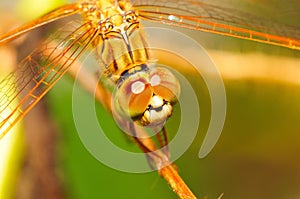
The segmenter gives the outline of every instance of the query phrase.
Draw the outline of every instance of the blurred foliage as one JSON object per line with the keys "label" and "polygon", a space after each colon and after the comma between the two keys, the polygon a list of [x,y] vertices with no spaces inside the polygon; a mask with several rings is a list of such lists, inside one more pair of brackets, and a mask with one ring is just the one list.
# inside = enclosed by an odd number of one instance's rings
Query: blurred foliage
{"label": "blurred foliage", "polygon": [[66,4],[68,2],[65,0],[45,0],[41,1],[37,0],[20,0],[16,5],[15,9],[16,15],[22,19],[22,21],[26,22],[27,21],[32,20],[56,8],[59,6]]}

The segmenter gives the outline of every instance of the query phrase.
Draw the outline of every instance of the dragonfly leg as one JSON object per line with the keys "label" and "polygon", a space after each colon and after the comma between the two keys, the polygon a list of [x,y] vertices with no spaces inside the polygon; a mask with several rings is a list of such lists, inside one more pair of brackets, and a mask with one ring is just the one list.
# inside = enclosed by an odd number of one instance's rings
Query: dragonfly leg
{"label": "dragonfly leg", "polygon": [[140,149],[144,152],[148,161],[150,168],[154,169],[158,169],[160,170],[161,168],[170,164],[169,159],[159,148],[158,150],[151,138],[138,138],[136,129],[133,122],[129,124],[130,131],[134,140],[138,145]]}
{"label": "dragonfly leg", "polygon": [[160,147],[161,148],[163,153],[169,158],[170,158],[170,154],[168,144],[168,137],[167,132],[165,126],[164,126],[159,133],[156,134],[157,139]]}

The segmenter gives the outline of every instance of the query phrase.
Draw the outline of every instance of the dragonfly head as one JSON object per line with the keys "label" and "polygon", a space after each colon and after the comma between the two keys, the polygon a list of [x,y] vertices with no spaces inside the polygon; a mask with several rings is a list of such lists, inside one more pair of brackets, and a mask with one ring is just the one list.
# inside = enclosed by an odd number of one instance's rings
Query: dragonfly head
{"label": "dragonfly head", "polygon": [[131,119],[144,126],[154,126],[163,125],[167,119],[171,116],[173,110],[172,106],[176,103],[180,93],[180,86],[177,79],[170,70],[161,67],[157,67],[150,69],[145,65],[139,65],[125,72],[122,76],[118,83],[118,87],[114,96],[114,102],[117,112],[121,115]]}

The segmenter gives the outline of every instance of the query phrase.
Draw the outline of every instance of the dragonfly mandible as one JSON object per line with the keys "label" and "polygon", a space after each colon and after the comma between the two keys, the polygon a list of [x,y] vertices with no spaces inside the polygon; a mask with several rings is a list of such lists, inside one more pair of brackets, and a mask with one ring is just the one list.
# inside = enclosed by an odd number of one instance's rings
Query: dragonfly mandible
{"label": "dragonfly mandible", "polygon": [[1,81],[0,86],[0,139],[18,122],[22,119],[68,70],[71,65],[85,52],[95,48],[106,75],[119,87],[116,97],[120,99],[118,109],[121,115],[126,115],[144,125],[154,125],[161,124],[172,114],[172,106],[175,102],[180,90],[177,80],[170,72],[164,69],[152,69],[149,65],[149,55],[147,51],[147,41],[142,31],[141,19],[202,31],[250,40],[298,50],[300,49],[300,30],[291,26],[279,26],[269,20],[260,18],[250,14],[231,9],[227,9],[197,1],[184,0],[180,1],[154,0],[97,0],[79,0],[78,2],[60,7],[53,11],[4,35],[0,39],[0,46],[36,28],[60,19],[80,14],[83,20],[70,32],[62,36],[56,46],[50,46],[45,43],[22,61],[17,69]]}

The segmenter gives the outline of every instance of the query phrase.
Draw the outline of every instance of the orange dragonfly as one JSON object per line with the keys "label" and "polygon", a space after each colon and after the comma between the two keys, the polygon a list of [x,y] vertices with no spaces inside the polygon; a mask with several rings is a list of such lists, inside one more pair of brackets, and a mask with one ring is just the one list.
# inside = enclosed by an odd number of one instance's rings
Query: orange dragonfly
{"label": "orange dragonfly", "polygon": [[[172,105],[177,101],[176,96],[179,95],[180,89],[176,79],[168,70],[152,70],[148,64],[149,56],[146,39],[142,33],[141,20],[148,20],[160,23],[233,37],[299,50],[300,46],[300,30],[295,27],[286,25],[279,25],[268,20],[235,10],[197,1],[183,0],[179,1],[159,0],[79,0],[78,2],[60,7],[53,11],[0,37],[0,46],[34,29],[57,20],[76,15],[81,15],[82,21],[72,23],[72,30],[68,31],[61,30],[54,34],[59,35],[55,46],[51,45],[51,39],[48,40],[23,60],[15,71],[11,73],[0,82],[0,140],[20,120],[32,109],[35,105],[85,52],[95,49],[100,60],[100,64],[106,74],[119,88],[118,95],[120,115],[125,115],[144,125],[160,125],[172,114]],[[166,81],[162,81],[162,76],[167,76]]]}

